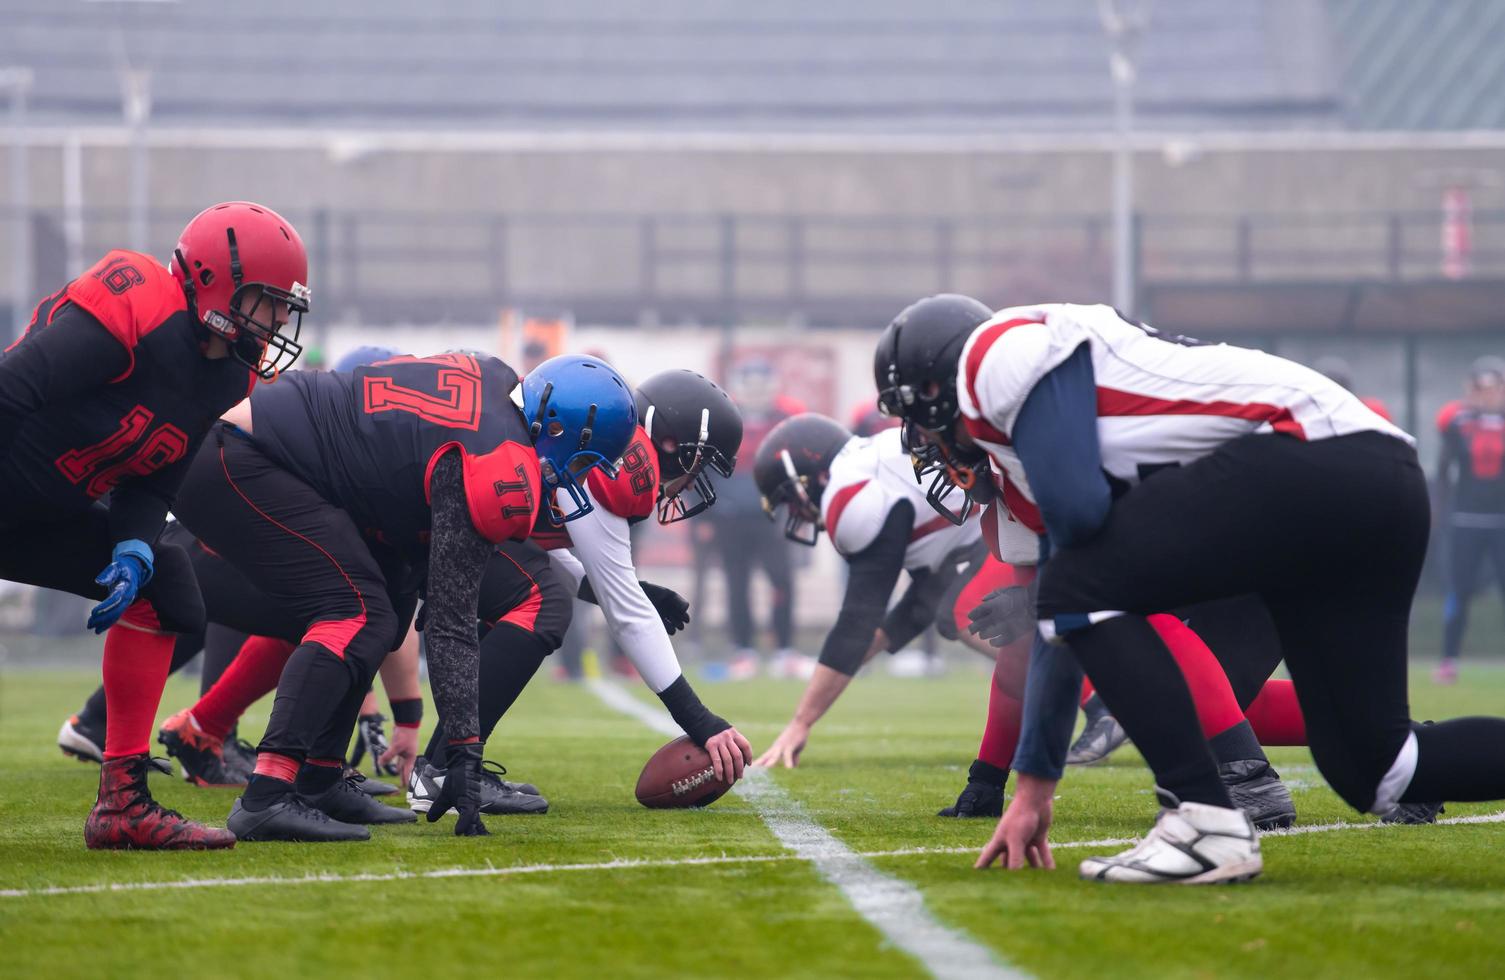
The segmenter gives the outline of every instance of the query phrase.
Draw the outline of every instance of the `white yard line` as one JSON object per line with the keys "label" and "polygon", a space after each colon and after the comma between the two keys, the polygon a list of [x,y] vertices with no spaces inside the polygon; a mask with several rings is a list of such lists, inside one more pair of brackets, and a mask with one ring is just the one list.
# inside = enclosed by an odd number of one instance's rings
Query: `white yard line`
{"label": "white yard line", "polygon": [[[0,899],[9,899],[123,892],[185,890],[255,886],[279,886],[406,881],[453,878],[494,877],[569,872],[625,870],[780,862],[805,859],[799,853],[785,853],[654,859],[616,859],[602,862],[449,868],[417,872],[330,874],[298,877],[268,876],[193,879],[0,889]],[[980,844],[961,846],[924,846],[853,853],[863,859],[977,853]],[[1337,822],[1328,824],[1304,826],[1262,834],[1262,838],[1291,836],[1349,830],[1393,829],[1390,824]],[[1133,838],[1113,838],[1052,844],[1054,850],[1127,846],[1137,841]],[[1485,824],[1505,822],[1505,812],[1440,819],[1437,824]]]}
{"label": "white yard line", "polygon": [[[809,861],[823,878],[840,890],[857,912],[891,944],[912,955],[927,970],[938,978],[1021,978],[1027,976],[1000,963],[992,951],[960,930],[944,926],[930,913],[919,890],[910,884],[878,870],[810,817],[800,803],[774,782],[766,769],[750,769],[734,790],[751,804],[776,838],[798,858]],[[616,684],[594,679],[587,686],[607,706],[635,718],[654,731],[674,738],[684,733],[662,710],[650,707]]]}

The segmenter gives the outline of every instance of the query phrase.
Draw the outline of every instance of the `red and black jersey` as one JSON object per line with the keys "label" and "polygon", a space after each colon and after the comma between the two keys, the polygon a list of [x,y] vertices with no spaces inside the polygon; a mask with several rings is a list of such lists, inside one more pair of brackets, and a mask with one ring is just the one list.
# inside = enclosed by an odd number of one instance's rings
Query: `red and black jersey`
{"label": "red and black jersey", "polygon": [[430,521],[430,480],[436,461],[450,448],[461,451],[467,500],[475,529],[492,542],[527,539],[540,501],[540,470],[522,415],[510,397],[520,381],[515,371],[499,359],[458,352],[421,358],[402,357],[342,373],[290,372],[252,397],[253,439],[268,455],[319,491],[327,500],[349,513],[364,532],[418,560],[425,556]]}
{"label": "red and black jersey", "polygon": [[[599,468],[592,469],[586,476],[587,487],[592,500],[607,512],[636,524],[654,513],[660,482],[660,473],[657,457],[646,431],[639,425],[622,458],[615,478],[610,477]],[[549,550],[571,547],[568,526],[557,527],[548,520],[545,510],[541,506],[531,539]]]}
{"label": "red and black jersey", "polygon": [[1443,480],[1452,485],[1451,501],[1453,514],[1488,515],[1505,515],[1505,416],[1497,412],[1486,412],[1455,401],[1444,407],[1437,420],[1438,428],[1443,440],[1440,474]]}
{"label": "red and black jersey", "polygon": [[233,358],[205,358],[206,335],[190,311],[183,290],[167,270],[147,254],[113,250],[90,270],[39,304],[26,333],[0,357],[0,489],[6,520],[55,518],[77,513],[108,493],[116,538],[155,539],[191,455],[216,418],[247,395],[253,381],[250,369]]}

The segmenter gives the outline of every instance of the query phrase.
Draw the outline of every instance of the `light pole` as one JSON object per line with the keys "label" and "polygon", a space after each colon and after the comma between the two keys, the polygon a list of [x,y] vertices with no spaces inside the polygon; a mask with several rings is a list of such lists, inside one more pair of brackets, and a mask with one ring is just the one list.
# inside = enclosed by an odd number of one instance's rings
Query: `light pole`
{"label": "light pole", "polygon": [[31,288],[32,268],[30,213],[29,149],[26,138],[27,95],[35,79],[32,70],[24,67],[0,68],[0,88],[8,92],[10,99],[10,144],[11,260],[13,337],[19,337],[26,327],[30,311],[28,294]]}
{"label": "light pole", "polygon": [[1116,141],[1113,159],[1113,256],[1112,301],[1117,309],[1131,317],[1136,315],[1137,288],[1136,248],[1133,223],[1134,184],[1132,138],[1133,128],[1133,90],[1136,79],[1135,48],[1146,19],[1143,4],[1132,0],[1099,0],[1100,17],[1111,44],[1109,67],[1114,90],[1114,109]]}

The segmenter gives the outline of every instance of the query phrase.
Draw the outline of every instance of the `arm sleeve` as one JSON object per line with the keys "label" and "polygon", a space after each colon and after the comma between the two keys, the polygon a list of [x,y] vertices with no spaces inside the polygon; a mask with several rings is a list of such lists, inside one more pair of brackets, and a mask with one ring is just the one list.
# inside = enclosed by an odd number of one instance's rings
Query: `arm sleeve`
{"label": "arm sleeve", "polygon": [[1013,444],[1025,469],[1049,535],[1056,547],[1073,547],[1086,542],[1099,531],[1108,518],[1111,505],[1111,489],[1103,472],[1097,430],[1096,388],[1089,347],[1084,343],[1040,380],[1026,398],[1013,429]]}
{"label": "arm sleeve", "polygon": [[170,465],[147,476],[123,481],[110,495],[109,524],[112,540],[116,542],[133,539],[154,542],[165,526],[166,516],[204,439],[200,438],[192,441],[183,457]]}
{"label": "arm sleeve", "polygon": [[578,590],[585,579],[585,570],[579,559],[567,549],[561,548],[549,552],[550,556],[559,566],[561,571],[568,577],[568,581]]}
{"label": "arm sleeve", "polygon": [[891,653],[898,651],[935,623],[936,615],[941,599],[950,589],[958,575],[955,563],[947,561],[938,571],[918,570],[911,572],[912,581],[898,602],[889,611],[881,626],[888,641],[886,649]]}
{"label": "arm sleeve", "polygon": [[914,521],[914,508],[908,501],[901,501],[890,512],[877,536],[868,547],[849,558],[849,578],[838,617],[827,635],[819,657],[819,663],[850,677],[858,671],[884,617],[888,602],[903,566],[904,556]]}
{"label": "arm sleeve", "polygon": [[1025,685],[1020,737],[1014,761],[1015,771],[1058,781],[1062,776],[1080,701],[1083,673],[1067,648],[1048,645],[1037,631],[1033,642]]}
{"label": "arm sleeve", "polygon": [[131,358],[129,352],[94,318],[79,308],[70,305],[62,310],[50,324],[32,331],[0,358],[0,451],[8,450],[15,435],[27,417],[51,403],[89,389],[105,385],[129,369]]}
{"label": "arm sleeve", "polygon": [[588,514],[570,523],[571,550],[583,569],[614,636],[647,685],[657,694],[663,692],[681,676],[681,668],[660,616],[640,586],[632,557],[628,521],[598,505]]}
{"label": "arm sleeve", "polygon": [[436,464],[431,479],[431,529],[428,578],[425,606],[425,639],[433,698],[451,741],[478,737],[479,649],[476,621],[480,582],[493,547],[475,528],[470,518],[459,453],[447,452]]}

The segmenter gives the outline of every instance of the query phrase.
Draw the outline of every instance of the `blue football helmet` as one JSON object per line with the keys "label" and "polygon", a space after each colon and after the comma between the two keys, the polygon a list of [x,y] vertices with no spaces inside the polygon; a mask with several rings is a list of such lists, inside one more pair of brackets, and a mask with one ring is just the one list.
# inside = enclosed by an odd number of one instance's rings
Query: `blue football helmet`
{"label": "blue football helmet", "polygon": [[[561,355],[544,361],[526,375],[521,384],[522,409],[540,465],[543,484],[553,502],[546,512],[551,523],[559,527],[588,513],[594,508],[584,490],[584,476],[597,467],[614,479],[617,463],[632,441],[638,422],[633,393],[615,370],[598,358],[581,355]],[[566,492],[574,506],[572,510],[563,510],[556,491]]]}
{"label": "blue football helmet", "polygon": [[332,369],[337,372],[348,372],[360,367],[402,356],[402,352],[389,347],[365,345],[351,350],[341,356]]}

